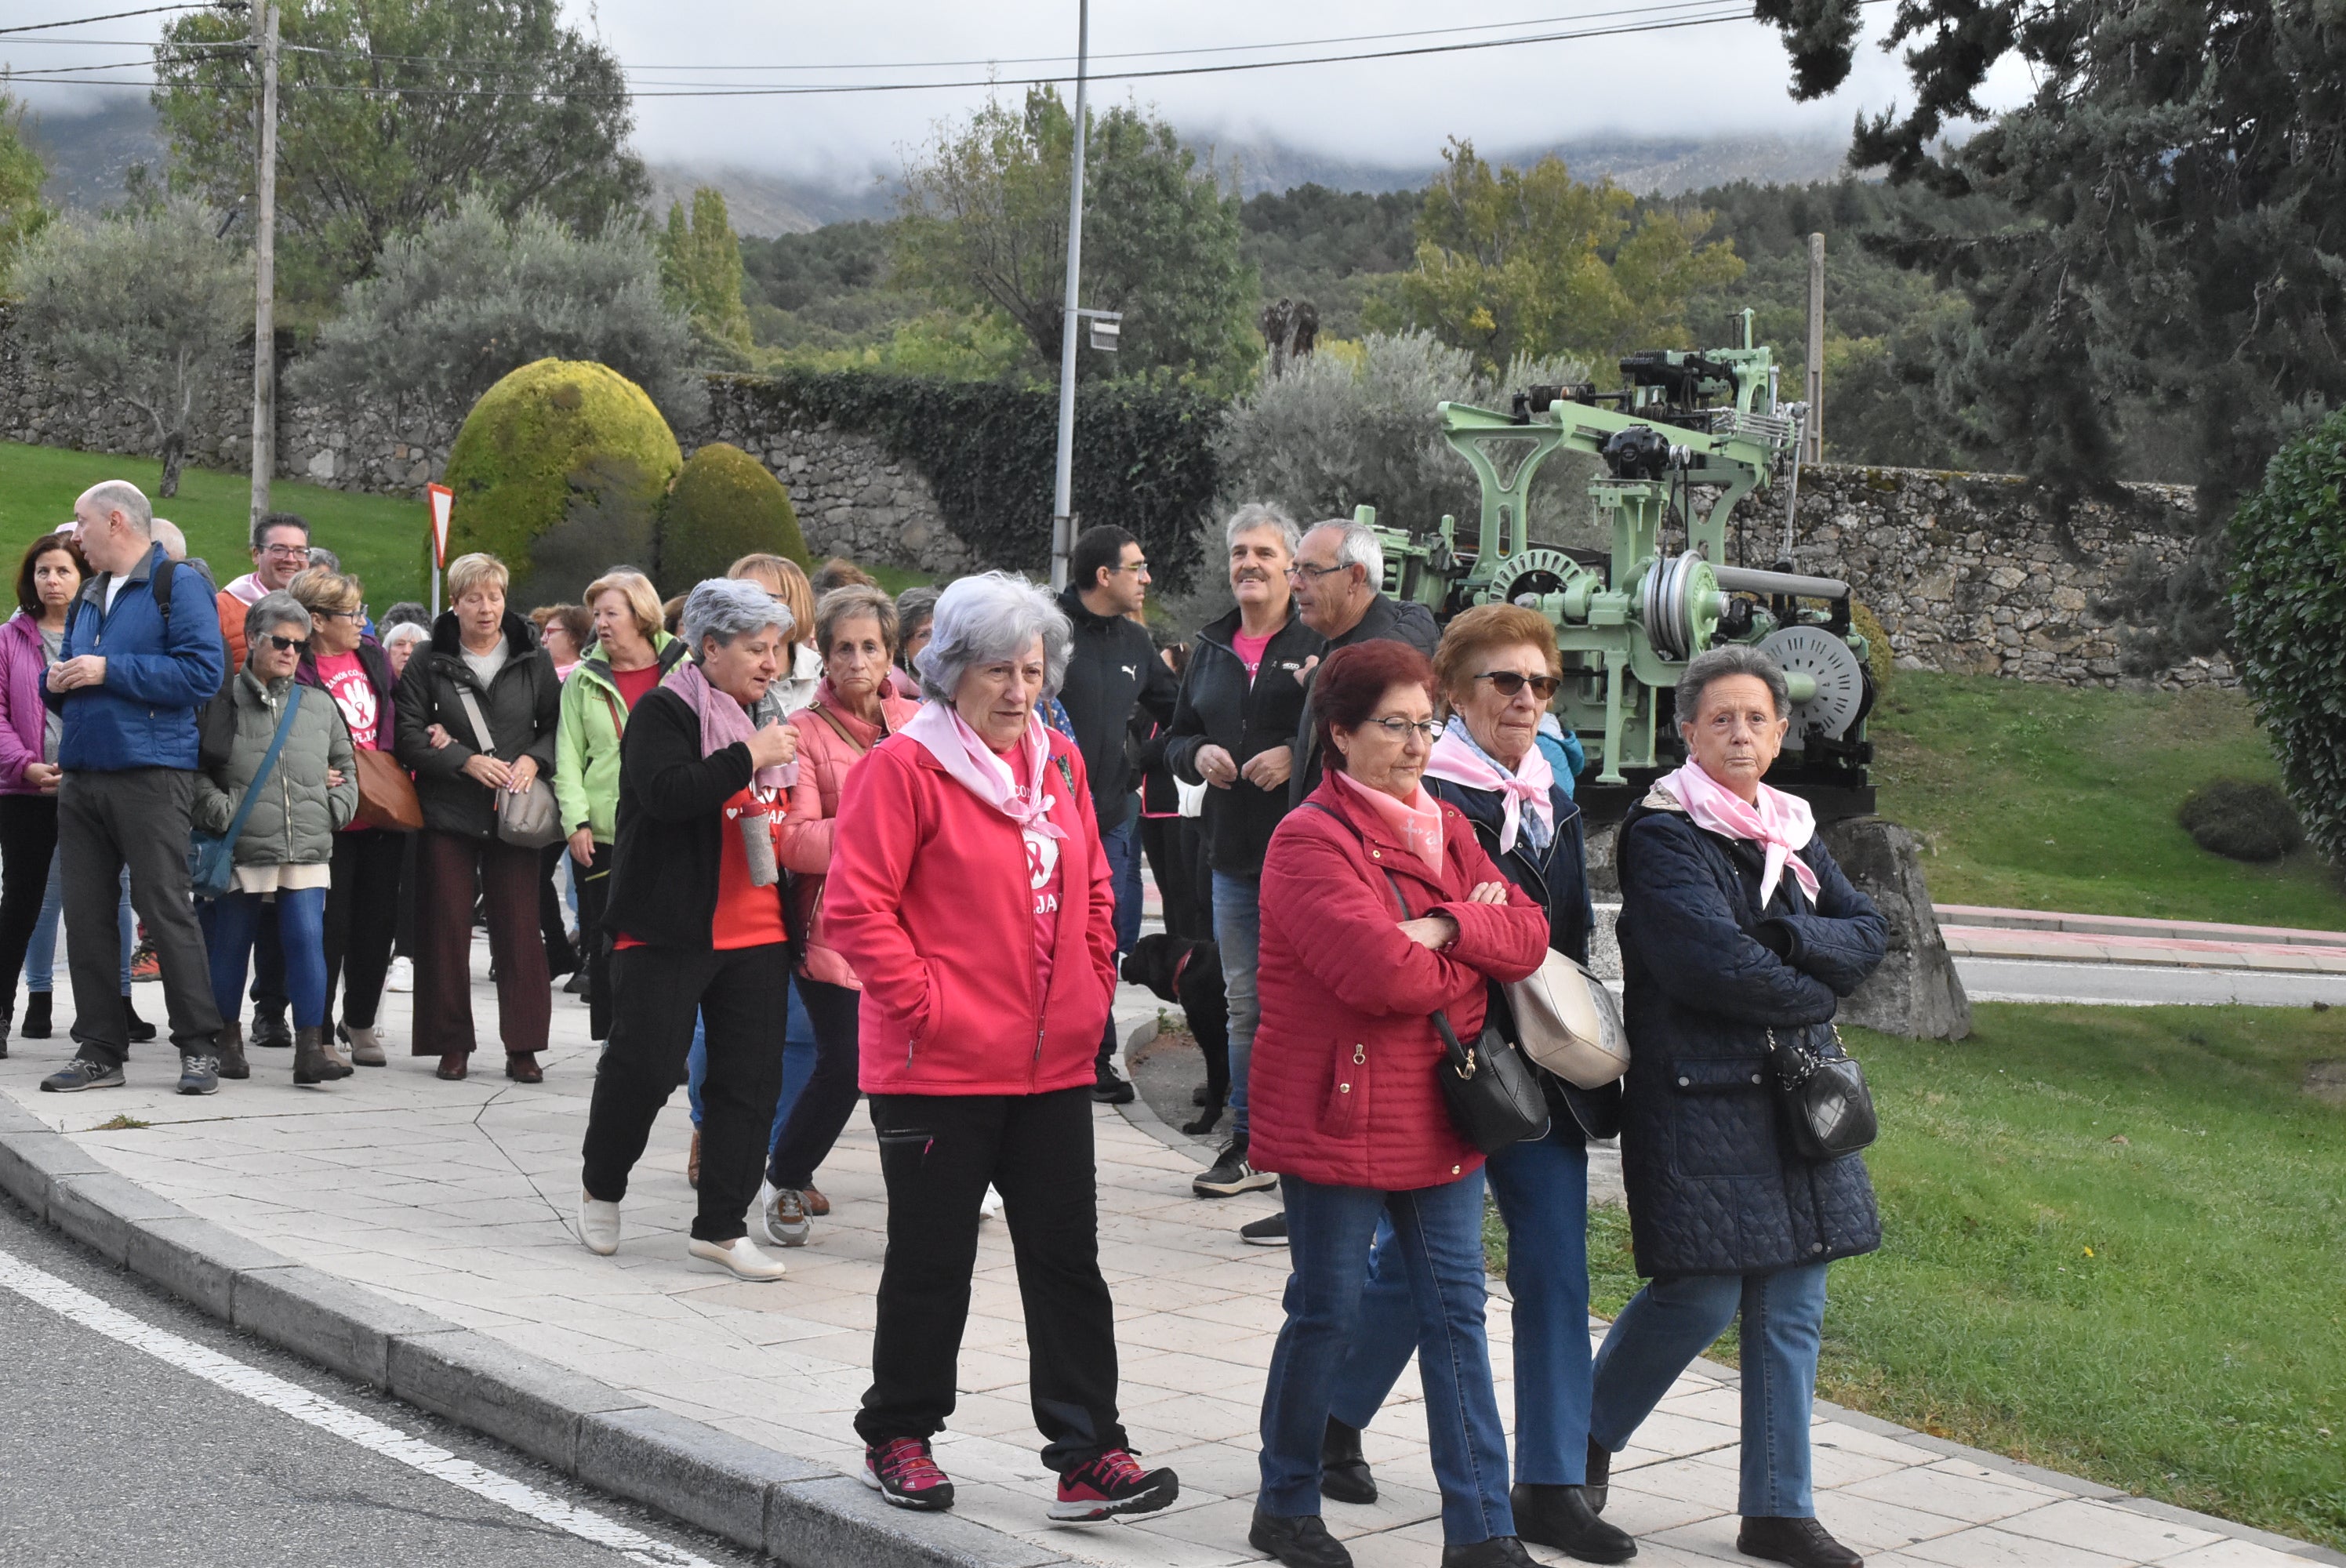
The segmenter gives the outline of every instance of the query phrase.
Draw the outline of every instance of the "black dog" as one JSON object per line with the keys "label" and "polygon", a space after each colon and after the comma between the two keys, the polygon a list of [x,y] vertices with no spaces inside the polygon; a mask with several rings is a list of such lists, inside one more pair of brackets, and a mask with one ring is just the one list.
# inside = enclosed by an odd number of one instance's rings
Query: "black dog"
{"label": "black dog", "polygon": [[1181,1129],[1195,1135],[1212,1131],[1227,1101],[1229,1084],[1228,1016],[1224,984],[1217,943],[1156,933],[1142,937],[1122,962],[1123,980],[1146,986],[1164,1001],[1178,1003],[1204,1056],[1209,1078],[1195,1102],[1204,1107],[1202,1115]]}

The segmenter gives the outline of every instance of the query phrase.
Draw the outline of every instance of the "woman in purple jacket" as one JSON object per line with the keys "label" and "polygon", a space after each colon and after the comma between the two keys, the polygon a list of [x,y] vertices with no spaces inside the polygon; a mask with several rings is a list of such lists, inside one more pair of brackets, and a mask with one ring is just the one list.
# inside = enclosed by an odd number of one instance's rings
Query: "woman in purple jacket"
{"label": "woman in purple jacket", "polygon": [[[71,535],[60,532],[39,536],[26,548],[15,580],[18,608],[0,628],[0,1059],[5,1057],[18,979],[30,952],[34,982],[22,1032],[28,1038],[47,1038],[51,1032],[52,960],[61,895],[54,874],[57,835],[57,748],[62,721],[41,697],[46,670],[57,657],[68,614],[89,572]],[[156,1031],[129,1009],[128,955],[135,940],[126,885],[122,912],[123,989],[132,1040],[152,1040]]]}

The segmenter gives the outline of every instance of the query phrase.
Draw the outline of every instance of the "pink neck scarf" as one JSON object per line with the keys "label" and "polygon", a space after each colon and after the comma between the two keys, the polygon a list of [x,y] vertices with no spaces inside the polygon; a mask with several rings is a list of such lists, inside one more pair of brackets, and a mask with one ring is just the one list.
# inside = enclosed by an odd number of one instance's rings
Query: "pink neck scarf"
{"label": "pink neck scarf", "polygon": [[1512,850],[1518,838],[1523,809],[1528,806],[1551,838],[1554,832],[1553,769],[1541,748],[1535,742],[1513,774],[1505,772],[1495,759],[1461,736],[1461,726],[1446,728],[1432,748],[1425,774],[1468,788],[1501,793],[1503,818],[1499,844],[1503,853]]}
{"label": "pink neck scarf", "polygon": [[1025,740],[1033,784],[1029,798],[1022,799],[1011,768],[993,751],[950,704],[928,700],[899,733],[923,746],[947,773],[983,801],[1015,822],[1021,829],[1051,839],[1065,839],[1067,834],[1046,815],[1052,801],[1046,790],[1046,771],[1049,751],[1047,732],[1038,715],[1031,715]]}
{"label": "pink neck scarf", "polygon": [[1332,774],[1372,808],[1387,830],[1438,875],[1443,865],[1443,833],[1440,806],[1420,783],[1412,800],[1404,802],[1382,790],[1362,785],[1339,769]]}
{"label": "pink neck scarf", "polygon": [[1761,784],[1756,803],[1748,804],[1691,760],[1657,783],[1681,803],[1698,826],[1725,837],[1759,842],[1765,847],[1766,861],[1759,896],[1764,908],[1777,888],[1788,865],[1806,896],[1813,902],[1820,886],[1814,871],[1794,853],[1810,841],[1814,833],[1814,815],[1807,801]]}
{"label": "pink neck scarf", "polygon": [[[735,743],[748,744],[755,733],[749,716],[739,701],[710,685],[696,659],[687,658],[679,661],[660,684],[683,699],[699,718],[703,756],[709,756]],[[787,789],[796,782],[796,762],[759,769],[753,782],[765,789]]]}

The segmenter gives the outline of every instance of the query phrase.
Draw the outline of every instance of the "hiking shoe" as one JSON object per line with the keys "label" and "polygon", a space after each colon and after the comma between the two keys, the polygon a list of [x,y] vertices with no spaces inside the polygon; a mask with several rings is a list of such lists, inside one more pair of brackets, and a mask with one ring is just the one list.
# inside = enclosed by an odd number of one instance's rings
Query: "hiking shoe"
{"label": "hiking shoe", "polygon": [[954,1485],[934,1461],[927,1441],[899,1437],[884,1443],[867,1445],[862,1481],[892,1505],[919,1511],[942,1511],[953,1507]]}
{"label": "hiking shoe", "polygon": [[1169,1467],[1146,1471],[1127,1450],[1112,1448],[1060,1477],[1056,1499],[1049,1510],[1049,1518],[1061,1522],[1096,1522],[1125,1515],[1158,1511],[1171,1503],[1178,1495],[1178,1478]]}
{"label": "hiking shoe", "polygon": [[1096,1104],[1120,1105],[1133,1103],[1137,1093],[1130,1082],[1118,1074],[1112,1064],[1103,1063],[1097,1065],[1092,1096]]}
{"label": "hiking shoe", "polygon": [[1240,1238],[1247,1245],[1264,1247],[1286,1247],[1290,1244],[1285,1213],[1281,1213],[1243,1225],[1239,1230]]}
{"label": "hiking shoe", "polygon": [[207,1095],[218,1093],[219,1085],[218,1057],[209,1053],[182,1052],[181,1056],[181,1073],[176,1086],[176,1093],[185,1095]]}
{"label": "hiking shoe", "polygon": [[124,1071],[120,1064],[107,1064],[76,1056],[60,1069],[42,1080],[40,1086],[43,1092],[74,1093],[92,1088],[123,1086],[125,1083]]}
{"label": "hiking shoe", "polygon": [[159,961],[154,948],[142,944],[134,953],[130,968],[130,978],[134,983],[160,981]]}
{"label": "hiking shoe", "polygon": [[1244,1132],[1234,1134],[1224,1146],[1215,1165],[1192,1181],[1193,1193],[1201,1196],[1226,1196],[1274,1186],[1278,1179],[1275,1175],[1256,1170],[1249,1161],[1249,1136]]}
{"label": "hiking shoe", "polygon": [[811,1223],[803,1192],[794,1188],[780,1188],[768,1185],[761,1195],[761,1207],[764,1227],[769,1237],[776,1245],[787,1247],[804,1246],[811,1236]]}

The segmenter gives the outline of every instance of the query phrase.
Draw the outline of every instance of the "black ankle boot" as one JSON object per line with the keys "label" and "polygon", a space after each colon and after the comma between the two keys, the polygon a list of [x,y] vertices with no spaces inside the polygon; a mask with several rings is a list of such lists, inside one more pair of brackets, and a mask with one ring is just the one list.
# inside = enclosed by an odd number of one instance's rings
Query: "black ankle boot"
{"label": "black ankle boot", "polygon": [[1352,1504],[1372,1504],[1378,1495],[1373,1475],[1362,1450],[1362,1431],[1330,1416],[1323,1437],[1321,1492],[1323,1499]]}
{"label": "black ankle boot", "polygon": [[1581,1561],[1602,1563],[1620,1563],[1634,1558],[1637,1549],[1629,1534],[1598,1518],[1586,1495],[1586,1488],[1573,1485],[1517,1483],[1511,1490],[1511,1503],[1518,1535],[1525,1541],[1556,1548]]}
{"label": "black ankle boot", "polygon": [[1519,1540],[1513,1536],[1494,1536],[1477,1543],[1444,1544],[1442,1568],[1536,1568],[1535,1562],[1525,1550]]}
{"label": "black ankle boot", "polygon": [[1746,1555],[1790,1564],[1794,1568],[1862,1568],[1862,1556],[1834,1539],[1816,1519],[1754,1516],[1742,1519],[1737,1543],[1738,1551]]}
{"label": "black ankle boot", "polygon": [[16,1031],[19,1037],[26,1039],[48,1039],[52,1033],[52,993],[47,992],[32,992],[27,994],[26,1013],[22,1027]]}
{"label": "black ankle boot", "polygon": [[158,1031],[153,1023],[142,1019],[138,1013],[129,996],[126,993],[122,1000],[127,1023],[128,1039],[134,1044],[150,1042],[157,1038]]}
{"label": "black ankle boot", "polygon": [[1601,1514],[1609,1497],[1609,1469],[1612,1453],[1591,1438],[1588,1443],[1586,1473],[1586,1480],[1583,1490],[1591,1512]]}
{"label": "black ankle boot", "polygon": [[1329,1534],[1318,1515],[1290,1516],[1266,1515],[1258,1509],[1252,1517],[1248,1537],[1249,1545],[1289,1568],[1352,1568],[1352,1560],[1347,1549]]}

